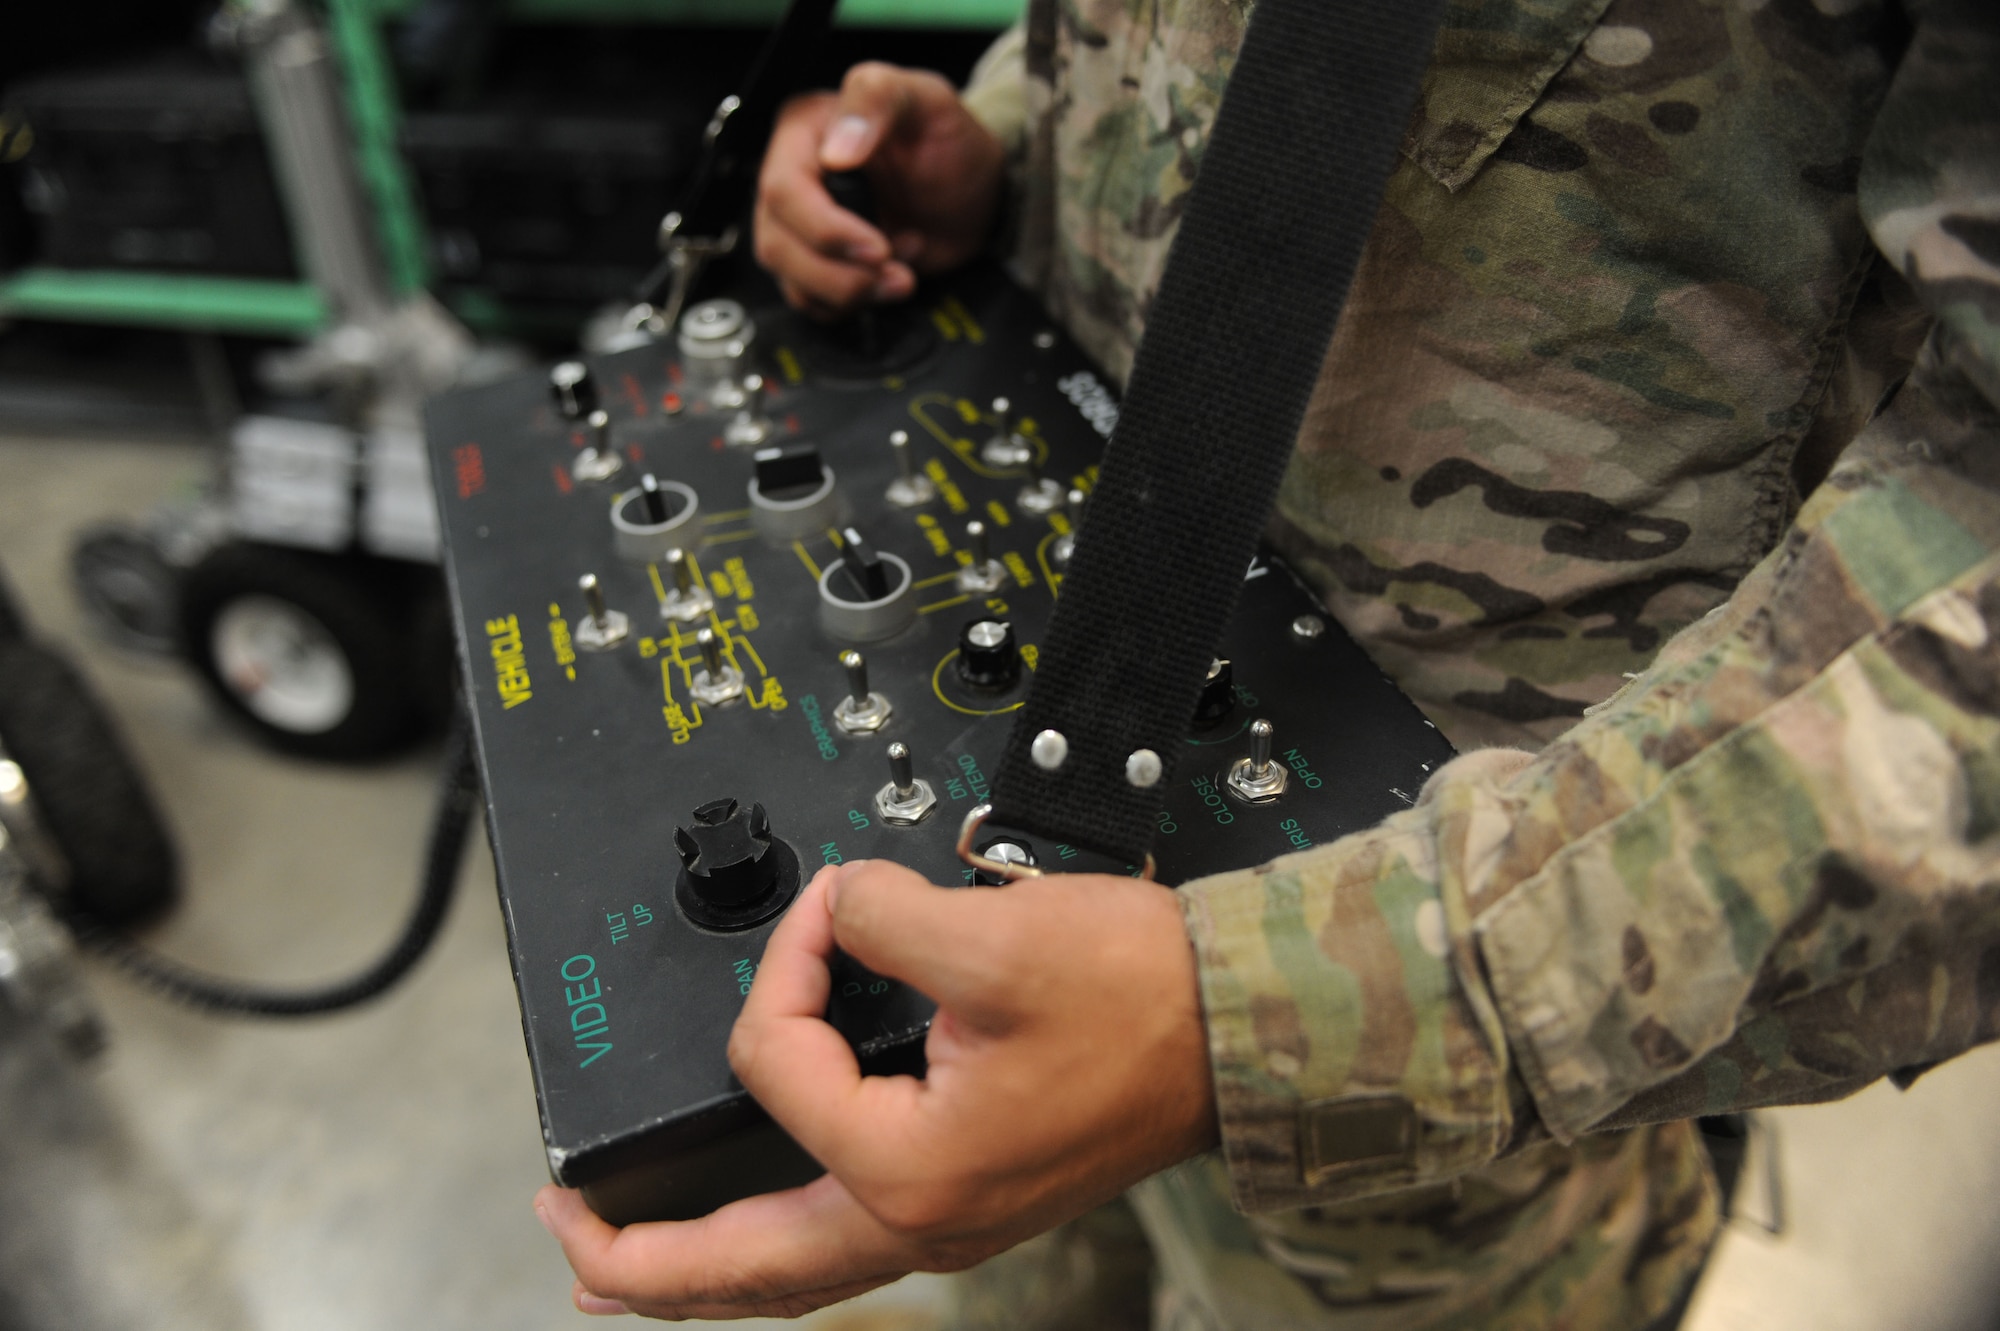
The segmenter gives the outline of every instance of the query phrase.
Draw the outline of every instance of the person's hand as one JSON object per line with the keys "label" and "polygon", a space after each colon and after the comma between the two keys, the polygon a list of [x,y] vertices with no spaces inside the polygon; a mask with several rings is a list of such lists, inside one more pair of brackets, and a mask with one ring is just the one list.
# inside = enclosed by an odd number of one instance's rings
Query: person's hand
{"label": "person's hand", "polygon": [[[534,1203],[578,1274],[574,1298],[582,1311],[688,1319],[800,1314],[919,1270],[960,1270],[1110,1199],[1138,1180],[1210,1147],[1218,1137],[1193,953],[1170,891],[1149,883],[1101,875],[1053,876],[994,890],[937,888],[889,862],[867,861],[822,870],[774,932],[730,1041],[729,1060],[746,1089],[830,1172],[804,1188],[737,1201],[700,1220],[612,1227],[591,1214],[577,1193],[545,1187]],[[876,972],[908,981],[940,1004],[926,1041],[927,1076],[863,1077],[848,1043],[821,1018],[830,992],[829,958],[837,946]]]}
{"label": "person's hand", "polygon": [[[754,223],[756,259],[775,276],[788,303],[827,318],[865,303],[907,299],[918,275],[945,271],[969,259],[986,240],[1000,196],[1004,173],[1004,145],[965,109],[951,85],[937,74],[868,62],[850,69],[840,91],[794,98],[780,113],[761,171]],[[879,229],[837,205],[821,183],[824,172],[865,168],[874,193]]]}

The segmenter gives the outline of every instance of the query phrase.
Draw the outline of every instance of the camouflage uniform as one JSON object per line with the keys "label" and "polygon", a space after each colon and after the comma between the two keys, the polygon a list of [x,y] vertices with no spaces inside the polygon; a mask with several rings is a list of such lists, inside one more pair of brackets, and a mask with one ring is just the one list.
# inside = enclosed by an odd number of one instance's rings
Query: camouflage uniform
{"label": "camouflage uniform", "polygon": [[[1691,1278],[1716,1227],[1714,1190],[1686,1116],[1839,1096],[2000,1037],[2000,90],[2000,8],[1987,0],[1465,0],[1454,4],[1281,495],[1276,536],[1338,617],[1464,749],[1487,744],[1438,773],[1417,806],[1372,831],[1181,890],[1200,965],[1224,1148],[1141,1186],[1130,1199],[1157,1257],[1155,1325],[1164,1328],[1634,1328],[1664,1311]],[[1018,146],[1020,263],[1057,313],[1114,374],[1124,375],[1251,6],[1244,0],[1032,0],[1024,26],[990,58],[967,101]],[[966,1283],[965,1325],[1121,1325],[1101,1294],[1109,1270],[1131,1287],[1131,1227],[1105,1215],[1001,1257]]]}

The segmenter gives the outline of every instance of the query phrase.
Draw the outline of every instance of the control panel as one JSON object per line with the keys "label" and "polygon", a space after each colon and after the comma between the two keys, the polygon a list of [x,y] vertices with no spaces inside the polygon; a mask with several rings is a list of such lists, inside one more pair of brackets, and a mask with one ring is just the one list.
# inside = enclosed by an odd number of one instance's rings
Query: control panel
{"label": "control panel", "polygon": [[[946,885],[977,885],[953,848],[966,811],[984,799],[1076,541],[1090,539],[1090,491],[1118,406],[1104,378],[1022,289],[991,265],[963,272],[902,308],[826,329],[770,304],[712,300],[689,308],[670,339],[437,400],[427,421],[447,563],[478,743],[501,899],[552,1172],[614,1222],[699,1215],[730,1199],[803,1182],[819,1171],[732,1079],[724,1046],[774,923],[822,864],[890,858]],[[1273,557],[1245,569],[1242,597],[1189,727],[1154,847],[1160,879],[1170,885],[1329,841],[1407,805],[1450,747]],[[840,961],[828,1015],[870,1070],[919,1072],[931,1003],[900,983]],[[990,857],[1064,871],[1133,872],[1082,849],[998,831],[980,843]],[[1156,606],[1162,640],[1179,631],[1170,597]]]}

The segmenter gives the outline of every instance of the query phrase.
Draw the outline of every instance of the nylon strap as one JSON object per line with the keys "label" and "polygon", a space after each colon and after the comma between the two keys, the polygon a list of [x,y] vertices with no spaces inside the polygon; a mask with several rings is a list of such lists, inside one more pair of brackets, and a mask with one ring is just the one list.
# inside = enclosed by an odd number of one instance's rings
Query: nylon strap
{"label": "nylon strap", "polygon": [[[1201,687],[1273,504],[1332,333],[1398,153],[1442,16],[1443,0],[1258,0],[1152,305],[1125,396],[1030,686],[993,783],[993,823],[1141,862],[1150,844]],[[1152,788],[1135,788],[1126,778],[1128,756],[1143,747],[1157,753],[1166,772]],[[1029,745],[1046,728],[1066,737],[1069,756],[1054,772],[1034,764]]]}

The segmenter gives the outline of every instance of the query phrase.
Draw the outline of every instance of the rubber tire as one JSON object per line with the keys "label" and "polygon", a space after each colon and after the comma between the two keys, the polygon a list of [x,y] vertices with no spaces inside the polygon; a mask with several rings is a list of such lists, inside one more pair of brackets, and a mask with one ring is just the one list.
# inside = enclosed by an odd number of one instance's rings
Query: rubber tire
{"label": "rubber tire", "polygon": [[[409,646],[411,608],[408,567],[360,556],[335,556],[237,541],[216,548],[187,572],[181,585],[181,647],[218,700],[276,749],[309,758],[346,761],[379,757],[407,746],[423,732],[419,663]],[[258,717],[222,679],[212,649],[212,626],[229,603],[248,594],[288,601],[320,622],[343,651],[353,679],[354,700],[347,715],[331,729],[310,734],[283,729]]]}
{"label": "rubber tire", "polygon": [[154,918],[178,897],[179,871],[175,846],[139,772],[102,705],[76,671],[61,656],[26,641],[0,642],[0,742],[22,769],[49,834],[68,862],[72,874],[67,891],[54,902],[58,909],[113,926],[127,926]]}

